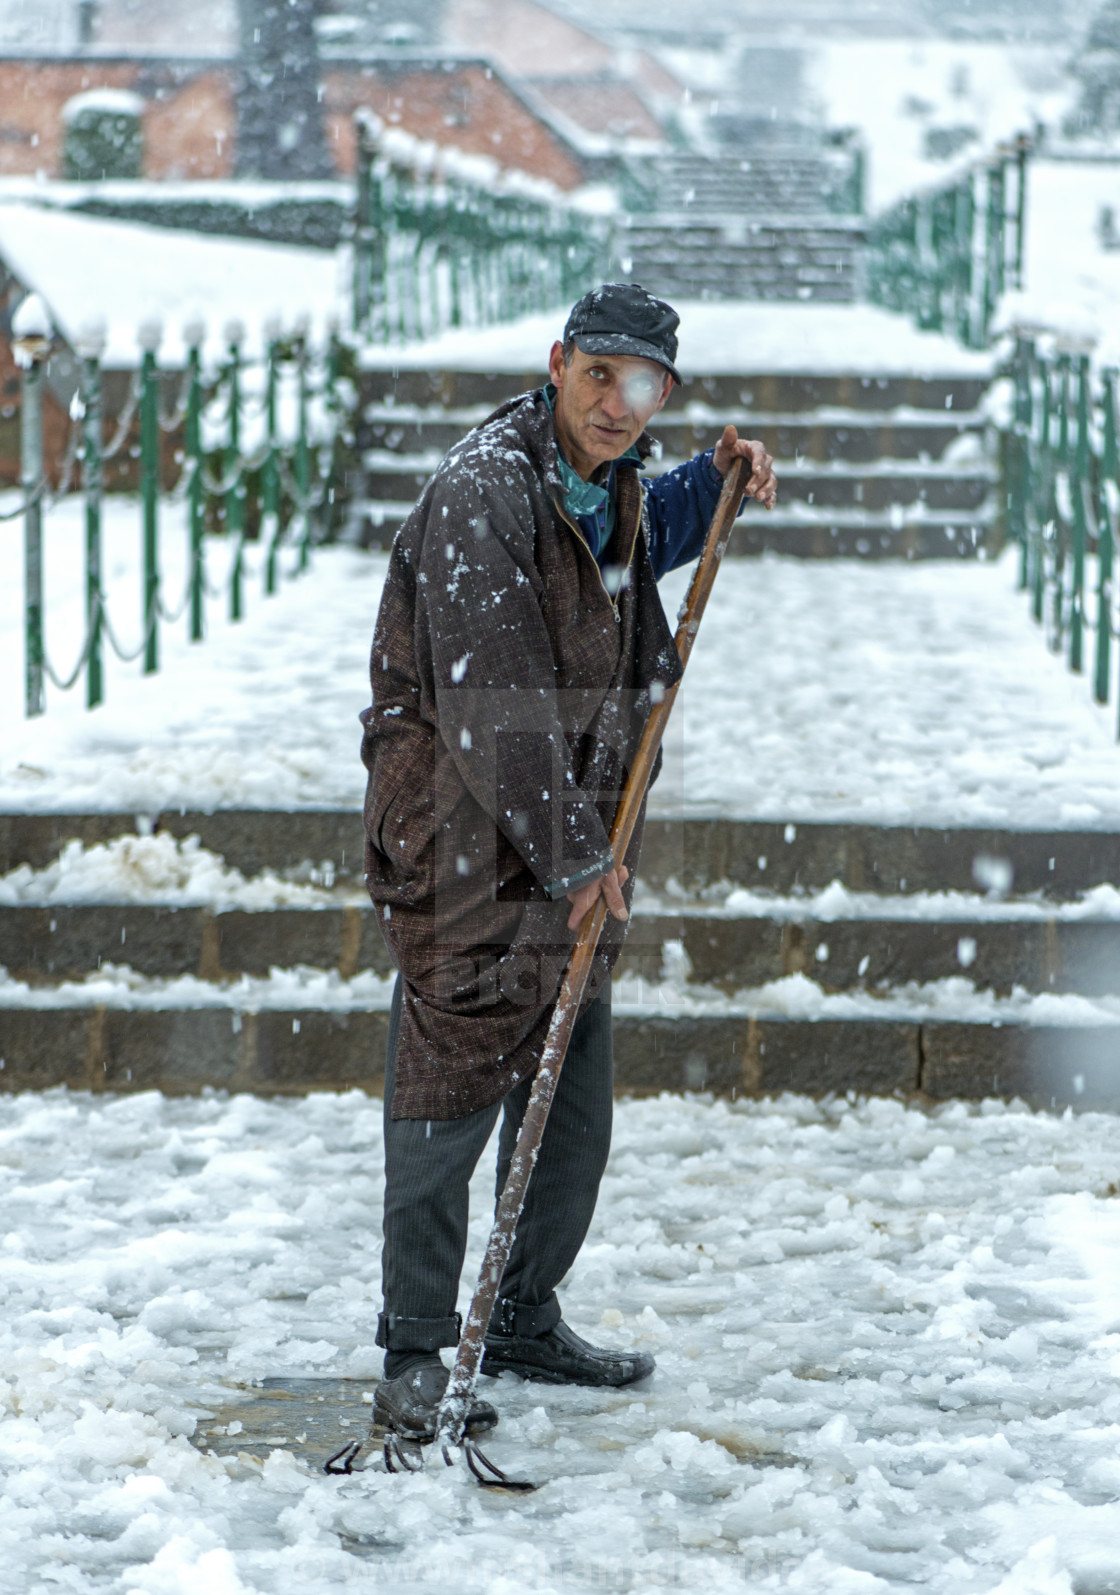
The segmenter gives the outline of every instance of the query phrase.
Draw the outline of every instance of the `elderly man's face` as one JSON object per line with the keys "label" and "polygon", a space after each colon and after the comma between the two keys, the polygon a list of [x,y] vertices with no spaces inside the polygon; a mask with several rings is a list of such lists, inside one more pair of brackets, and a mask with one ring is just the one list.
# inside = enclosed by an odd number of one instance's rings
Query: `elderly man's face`
{"label": "elderly man's face", "polygon": [[639,437],[653,415],[663,407],[672,385],[672,376],[657,362],[633,356],[590,355],[577,348],[570,366],[565,366],[562,345],[557,341],[550,352],[549,373],[556,390],[555,411],[557,434],[567,460],[585,481],[599,465],[621,456]]}

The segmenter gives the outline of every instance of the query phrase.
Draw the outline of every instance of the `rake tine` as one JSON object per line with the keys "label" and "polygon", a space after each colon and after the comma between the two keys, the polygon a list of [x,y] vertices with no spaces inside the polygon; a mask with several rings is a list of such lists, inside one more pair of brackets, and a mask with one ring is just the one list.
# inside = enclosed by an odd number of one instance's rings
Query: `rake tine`
{"label": "rake tine", "polygon": [[389,1473],[398,1474],[403,1472],[414,1473],[423,1471],[422,1457],[414,1464],[403,1448],[400,1436],[390,1431],[385,1434],[383,1446],[383,1453],[386,1469]]}
{"label": "rake tine", "polygon": [[359,1440],[349,1442],[324,1463],[323,1472],[328,1475],[351,1475],[365,1470],[360,1468],[356,1469],[353,1465],[362,1448],[363,1442]]}
{"label": "rake tine", "polygon": [[[471,1474],[482,1487],[504,1489],[517,1492],[533,1492],[539,1487],[530,1481],[512,1479],[486,1457],[477,1445],[469,1439],[464,1439],[460,1445]],[[443,1452],[445,1463],[450,1467],[454,1459],[449,1455],[449,1445],[444,1445]]]}

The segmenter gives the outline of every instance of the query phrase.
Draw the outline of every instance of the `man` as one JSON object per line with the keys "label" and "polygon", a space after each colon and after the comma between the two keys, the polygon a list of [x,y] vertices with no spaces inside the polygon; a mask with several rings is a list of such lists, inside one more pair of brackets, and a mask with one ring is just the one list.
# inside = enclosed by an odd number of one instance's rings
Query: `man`
{"label": "man", "polygon": [[[549,357],[549,385],[508,402],[448,453],[394,543],[371,655],[373,705],[363,713],[367,884],[399,973],[392,1004],[386,1070],[383,1310],[376,1339],[387,1352],[374,1422],[410,1438],[430,1438],[448,1374],[438,1352],[458,1341],[457,1292],[466,1243],[468,1181],[502,1107],[497,1187],[502,1188],[575,929],[601,893],[609,909],[587,997],[577,1021],[487,1340],[482,1370],[540,1380],[619,1386],[651,1373],[652,1357],[593,1348],[563,1324],[555,1291],[587,1235],[609,1147],[612,1104],[610,972],[622,943],[642,827],[616,868],[607,837],[620,790],[652,699],[679,678],[680,664],[655,586],[658,576],[699,556],[725,473],[736,455],[752,461],[747,492],[772,507],[777,489],[769,454],[727,426],[716,448],[644,486],[637,475],[652,446],[644,431],[676,383],[677,314],[636,284],[608,284],[578,302]],[[494,1407],[476,1400],[467,1432],[496,1424]]]}

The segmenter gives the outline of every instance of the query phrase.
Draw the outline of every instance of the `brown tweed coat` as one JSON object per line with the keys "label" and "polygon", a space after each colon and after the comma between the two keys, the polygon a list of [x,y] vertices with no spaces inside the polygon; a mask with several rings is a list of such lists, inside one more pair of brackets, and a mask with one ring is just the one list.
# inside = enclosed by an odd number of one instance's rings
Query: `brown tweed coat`
{"label": "brown tweed coat", "polygon": [[[371,651],[372,706],[363,713],[362,758],[369,772],[365,810],[367,886],[404,984],[392,1116],[450,1120],[494,1103],[536,1068],[573,937],[566,927],[568,890],[610,867],[608,835],[624,774],[648,712],[651,685],[677,681],[681,667],[649,562],[644,501],[636,466],[616,466],[617,531],[601,572],[577,526],[563,512],[553,418],[541,391],[509,401],[449,452],[395,540]],[[608,917],[590,993],[600,989],[620,951],[626,928]],[[642,834],[640,824],[627,856],[632,881]]]}

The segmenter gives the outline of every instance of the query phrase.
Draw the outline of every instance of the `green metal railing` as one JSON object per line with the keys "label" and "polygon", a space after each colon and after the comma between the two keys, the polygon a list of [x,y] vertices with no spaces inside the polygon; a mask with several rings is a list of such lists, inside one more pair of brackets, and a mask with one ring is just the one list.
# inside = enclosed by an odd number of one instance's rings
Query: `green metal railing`
{"label": "green metal railing", "polygon": [[[1120,510],[1120,446],[1117,433],[1117,369],[1094,369],[1090,349],[1075,345],[1040,347],[1038,335],[1018,334],[1010,370],[1014,385],[1013,416],[1004,440],[1006,501],[1009,533],[1019,548],[1019,586],[1029,593],[1033,618],[1045,628],[1049,646],[1066,657],[1071,671],[1091,674],[1093,695],[1100,704],[1109,704],[1113,688],[1113,661],[1120,629],[1114,578]],[[1120,682],[1120,655],[1115,674]]]}
{"label": "green metal railing", "polygon": [[374,342],[399,342],[428,337],[453,327],[490,325],[569,303],[609,275],[611,235],[608,221],[573,209],[559,189],[516,173],[500,172],[492,161],[430,146],[398,130],[388,129],[369,111],[355,117],[358,157],[354,227],[353,326],[355,333]]}
{"label": "green metal railing", "polygon": [[1021,137],[1013,147],[999,149],[994,157],[960,175],[950,184],[906,198],[874,221],[868,236],[866,291],[871,302],[912,317],[922,329],[950,333],[968,348],[987,348],[995,313],[1004,291],[1022,286],[1026,217],[1029,141]]}
{"label": "green metal railing", "polygon": [[[21,365],[21,499],[1,519],[23,518],[25,549],[25,711],[29,718],[45,712],[47,682],[67,691],[85,674],[87,707],[94,708],[105,699],[105,647],[125,661],[142,658],[145,674],[159,670],[161,627],[186,617],[189,639],[195,643],[205,638],[207,599],[226,598],[231,622],[245,614],[246,546],[252,517],[265,546],[263,592],[274,594],[284,573],[281,551],[291,545],[295,556],[287,575],[307,570],[312,544],[331,530],[339,480],[340,375],[342,344],[333,330],[319,370],[314,371],[306,326],[288,335],[269,327],[263,362],[244,359],[244,327],[234,322],[225,329],[226,357],[218,370],[206,375],[201,354],[205,328],[196,323],[183,330],[188,347],[176,404],[168,414],[161,411],[160,328],[152,324],[140,329],[141,364],[110,441],[105,440],[101,367],[105,335],[94,328],[79,342],[80,382],[71,411],[71,440],[57,485],[52,488],[44,463],[42,388],[52,338],[41,333],[15,342]],[[44,518],[80,475],[84,505],[84,630],[76,663],[67,675],[55,669],[46,645],[43,544]],[[131,447],[138,437],[141,640],[130,649],[122,644],[107,605],[103,581],[102,534],[105,463]],[[179,602],[168,606],[161,566],[161,514],[170,502],[187,504],[186,584]],[[207,526],[224,533],[231,544],[228,579],[218,588],[207,579]],[[279,399],[285,382],[291,387],[298,426],[286,442],[279,435]],[[242,445],[251,404],[263,417],[263,439],[250,455]],[[170,484],[161,433],[181,439],[177,480]],[[252,400],[245,393],[245,376],[257,364],[263,395]],[[322,400],[322,424],[312,436],[311,401]]]}

